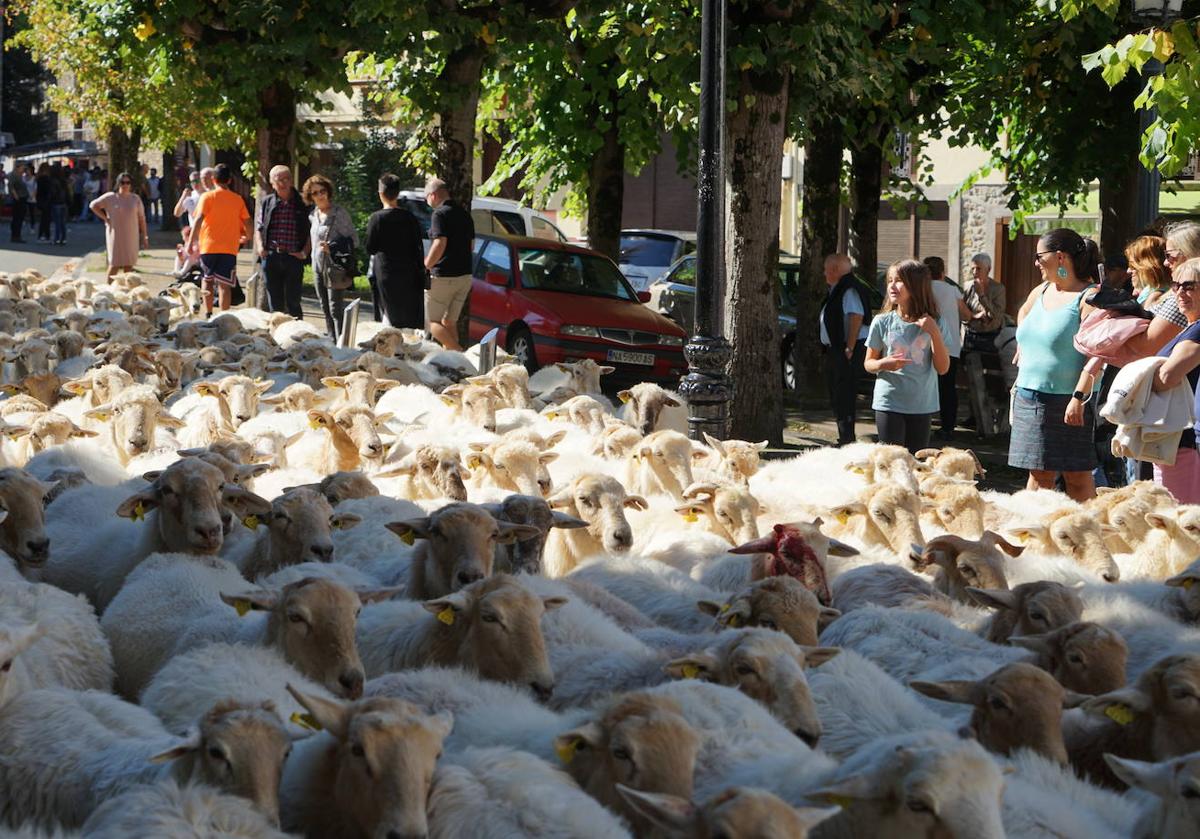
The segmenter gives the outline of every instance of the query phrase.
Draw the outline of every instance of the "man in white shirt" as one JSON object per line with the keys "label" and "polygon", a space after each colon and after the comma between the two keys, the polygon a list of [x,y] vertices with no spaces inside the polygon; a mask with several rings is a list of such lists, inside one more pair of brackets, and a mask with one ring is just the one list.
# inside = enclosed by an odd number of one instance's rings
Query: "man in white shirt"
{"label": "man in white shirt", "polygon": [[956,385],[958,366],[962,343],[962,322],[971,318],[972,314],[964,302],[962,291],[956,283],[945,276],[945,263],[941,257],[933,256],[923,259],[924,264],[930,269],[933,295],[939,311],[939,317],[951,364],[946,372],[938,377],[941,428],[933,437],[944,441],[950,439],[957,423],[958,401]]}
{"label": "man in white shirt", "polygon": [[837,253],[826,256],[824,263],[824,276],[828,286],[827,296],[819,317],[819,338],[825,350],[825,371],[830,400],[837,424],[839,446],[855,442],[855,420],[858,382],[862,372],[866,348],[865,344],[870,317],[852,270],[852,263],[847,255]]}

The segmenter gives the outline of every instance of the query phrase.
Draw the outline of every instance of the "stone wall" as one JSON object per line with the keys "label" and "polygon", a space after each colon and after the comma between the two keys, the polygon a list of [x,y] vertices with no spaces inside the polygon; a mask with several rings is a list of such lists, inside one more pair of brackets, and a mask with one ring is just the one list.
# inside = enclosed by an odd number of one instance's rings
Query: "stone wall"
{"label": "stone wall", "polygon": [[961,194],[953,204],[951,212],[951,238],[948,271],[957,270],[957,274],[951,274],[955,279],[962,280],[970,277],[970,258],[977,253],[986,253],[995,260],[996,255],[995,228],[997,218],[1009,215],[1003,185],[977,184]]}

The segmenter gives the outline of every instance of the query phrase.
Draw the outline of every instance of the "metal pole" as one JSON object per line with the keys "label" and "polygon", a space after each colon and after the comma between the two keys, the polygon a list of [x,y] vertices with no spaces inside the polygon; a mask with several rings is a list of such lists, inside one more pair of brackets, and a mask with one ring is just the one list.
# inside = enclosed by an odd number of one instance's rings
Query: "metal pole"
{"label": "metal pole", "polygon": [[[1137,192],[1135,208],[1134,229],[1139,234],[1149,228],[1159,216],[1159,203],[1161,183],[1161,175],[1156,167],[1148,169],[1139,162],[1137,182]],[[1157,118],[1157,109],[1140,111],[1139,141],[1152,122]],[[1147,80],[1162,73],[1164,69],[1163,64],[1156,59],[1150,59],[1143,67],[1143,73]]]}
{"label": "metal pole", "polygon": [[726,284],[724,231],[725,227],[723,138],[724,134],[726,0],[702,0],[702,21],[698,177],[698,198],[695,315],[695,333],[683,350],[690,369],[680,384],[680,392],[689,402],[689,437],[700,441],[702,431],[721,439],[728,434],[728,410],[734,387],[726,373],[733,350],[723,336],[723,308]]}

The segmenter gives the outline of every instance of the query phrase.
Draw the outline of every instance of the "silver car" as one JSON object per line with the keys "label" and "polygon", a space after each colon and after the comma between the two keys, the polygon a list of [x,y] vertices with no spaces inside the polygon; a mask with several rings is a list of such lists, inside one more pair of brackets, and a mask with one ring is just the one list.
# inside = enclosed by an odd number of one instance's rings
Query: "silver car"
{"label": "silver car", "polygon": [[[662,277],[648,287],[651,297],[647,305],[673,320],[691,333],[694,327],[696,266],[694,253],[677,260]],[[797,384],[796,366],[792,351],[795,340],[797,321],[794,315],[796,291],[798,287],[799,258],[782,255],[779,258],[778,315],[781,337],[781,355],[785,388],[794,390]]]}
{"label": "silver car", "polygon": [[621,230],[619,265],[621,271],[637,291],[646,291],[650,284],[666,273],[679,258],[695,251],[696,237],[695,232],[644,229]]}

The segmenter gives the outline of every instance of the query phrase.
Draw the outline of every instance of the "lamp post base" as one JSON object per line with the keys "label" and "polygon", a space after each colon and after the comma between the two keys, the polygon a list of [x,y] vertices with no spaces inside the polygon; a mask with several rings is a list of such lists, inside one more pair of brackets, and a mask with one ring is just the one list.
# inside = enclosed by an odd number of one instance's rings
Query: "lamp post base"
{"label": "lamp post base", "polygon": [[688,402],[688,416],[689,436],[692,440],[703,441],[703,432],[719,439],[724,439],[728,435],[729,415],[729,404],[734,395],[734,384],[726,373],[733,354],[732,345],[723,337],[694,335],[683,349],[689,364],[689,373],[681,380],[679,392]]}

